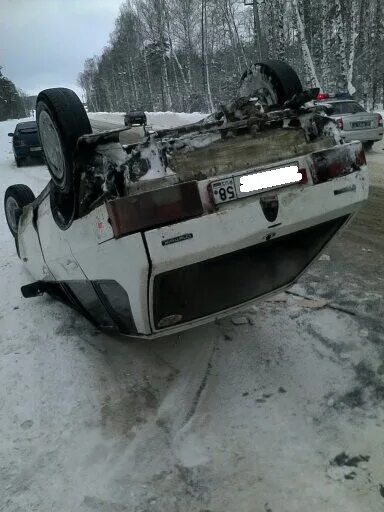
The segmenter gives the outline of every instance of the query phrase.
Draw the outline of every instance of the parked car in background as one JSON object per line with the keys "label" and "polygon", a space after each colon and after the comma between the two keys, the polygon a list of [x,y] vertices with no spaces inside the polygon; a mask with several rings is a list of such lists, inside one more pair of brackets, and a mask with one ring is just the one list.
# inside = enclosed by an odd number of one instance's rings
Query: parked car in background
{"label": "parked car in background", "polygon": [[13,151],[17,167],[19,167],[29,159],[43,159],[44,155],[40,142],[38,132],[36,121],[29,121],[16,124],[14,133],[8,133],[8,137],[12,137],[12,143]]}
{"label": "parked car in background", "polygon": [[342,138],[346,142],[351,142],[357,140],[361,141],[365,149],[370,149],[375,142],[382,140],[384,130],[382,117],[379,113],[367,112],[357,101],[346,99],[335,99],[331,98],[326,94],[321,94],[320,99],[321,103],[326,103],[329,107],[328,115],[335,119],[337,126],[341,131]]}
{"label": "parked car in background", "polygon": [[140,125],[144,125],[144,127],[147,123],[147,120],[146,115],[144,111],[130,111],[125,114],[124,118],[124,122],[125,126]]}

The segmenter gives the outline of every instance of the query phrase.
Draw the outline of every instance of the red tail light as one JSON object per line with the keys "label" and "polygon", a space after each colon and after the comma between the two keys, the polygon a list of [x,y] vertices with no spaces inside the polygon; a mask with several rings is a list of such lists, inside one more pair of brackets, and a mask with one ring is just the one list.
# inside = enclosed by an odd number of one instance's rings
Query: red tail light
{"label": "red tail light", "polygon": [[343,122],[342,118],[340,118],[336,120],[336,124],[337,128],[340,128],[338,129],[343,130]]}
{"label": "red tail light", "polygon": [[326,99],[330,98],[329,97],[329,95],[330,94],[321,92],[317,95],[316,99],[319,101]]}
{"label": "red tail light", "polygon": [[307,174],[306,169],[302,168],[298,170],[300,171],[299,172],[302,176],[302,178],[300,182],[302,184],[307,184],[308,182],[308,178]]}
{"label": "red tail light", "polygon": [[356,153],[356,162],[359,167],[367,165],[366,164],[366,158],[365,153],[363,148],[361,148],[361,150]]}
{"label": "red tail light", "polygon": [[332,179],[357,171],[366,164],[365,154],[360,143],[359,143],[342,146],[337,146],[331,149],[320,151],[312,154],[312,158],[314,165],[313,169],[311,171],[314,185],[315,184],[323,183]]}
{"label": "red tail light", "polygon": [[381,115],[382,114],[378,114],[378,127],[383,127],[383,119]]}
{"label": "red tail light", "polygon": [[106,205],[115,238],[117,238],[140,231],[182,221],[190,218],[199,216],[203,214],[203,208],[196,180],[194,181],[173,186],[157,189],[152,191],[107,201]]}

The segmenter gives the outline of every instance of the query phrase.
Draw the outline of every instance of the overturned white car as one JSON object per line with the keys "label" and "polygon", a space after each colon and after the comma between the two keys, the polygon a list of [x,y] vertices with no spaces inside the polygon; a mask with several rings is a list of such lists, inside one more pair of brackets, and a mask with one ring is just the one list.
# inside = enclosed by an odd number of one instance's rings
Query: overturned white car
{"label": "overturned white car", "polygon": [[93,134],[86,112],[77,96],[69,89],[47,89],[37,97],[36,115],[40,138],[52,180],[36,199],[25,184],[8,187],[4,202],[7,221],[15,238],[18,254],[33,277],[21,290],[26,298],[46,292],[72,306],[100,328],[110,329],[135,337],[156,337],[190,328],[231,313],[248,304],[289,287],[311,263],[336,233],[348,222],[368,196],[368,172],[361,142],[343,144],[333,121],[313,101],[319,90],[304,91],[295,72],[283,62],[271,61],[255,65],[243,75],[240,98],[196,124],[144,135],[138,144],[122,146],[119,141],[119,130]]}

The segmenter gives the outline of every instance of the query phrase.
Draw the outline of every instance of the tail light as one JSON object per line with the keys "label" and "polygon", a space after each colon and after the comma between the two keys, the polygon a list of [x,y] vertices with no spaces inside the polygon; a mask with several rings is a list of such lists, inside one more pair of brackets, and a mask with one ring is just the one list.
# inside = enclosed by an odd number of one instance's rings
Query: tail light
{"label": "tail light", "polygon": [[383,127],[383,119],[381,115],[382,114],[378,114],[378,127]]}
{"label": "tail light", "polygon": [[340,128],[338,129],[343,130],[343,120],[344,119],[340,118],[336,120],[336,124],[337,128]]}
{"label": "tail light", "polygon": [[300,182],[302,184],[307,184],[308,182],[308,178],[306,169],[302,168],[300,168],[298,172],[302,175],[302,178]]}
{"label": "tail light", "polygon": [[107,202],[106,205],[115,238],[119,238],[123,236],[148,229],[162,226],[202,215],[204,212],[196,180],[173,186],[157,189],[149,192],[118,198]]}
{"label": "tail light", "polygon": [[365,152],[363,148],[361,148],[359,152],[358,150],[356,153],[356,162],[359,168],[366,165],[366,159]]}
{"label": "tail light", "polygon": [[319,101],[324,100],[329,98],[329,94],[328,93],[320,92],[319,93],[315,99]]}
{"label": "tail light", "polygon": [[312,154],[312,158],[314,166],[311,171],[314,185],[315,184],[323,183],[330,180],[359,170],[362,166],[366,165],[366,160],[364,151],[360,143],[344,145],[342,146],[337,146],[331,149],[320,151]]}

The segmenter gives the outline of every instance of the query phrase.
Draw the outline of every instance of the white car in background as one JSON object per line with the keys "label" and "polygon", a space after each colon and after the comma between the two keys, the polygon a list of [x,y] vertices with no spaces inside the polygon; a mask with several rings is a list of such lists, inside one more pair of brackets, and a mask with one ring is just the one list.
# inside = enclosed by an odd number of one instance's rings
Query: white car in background
{"label": "white car in background", "polygon": [[74,92],[67,89],[47,89],[37,97],[37,121],[40,138],[52,180],[36,199],[26,185],[13,185],[7,189],[4,200],[5,214],[20,256],[32,278],[21,290],[25,298],[47,293],[73,307],[100,328],[115,331],[134,337],[151,338],[173,333],[219,318],[291,286],[316,258],[337,232],[347,224],[368,197],[368,171],[361,143],[340,144],[340,135],[333,121],[317,107],[308,106],[319,90],[304,91],[295,72],[283,62],[270,61],[254,65],[242,76],[241,97],[199,123],[144,135],[139,143],[123,146],[119,143],[119,133],[129,127],[93,135],[84,107]]}
{"label": "white car in background", "polygon": [[382,140],[384,131],[383,124],[383,119],[380,113],[367,112],[357,101],[345,99],[334,99],[324,98],[323,102],[329,105],[329,109],[328,114],[335,119],[338,128],[340,129],[342,137],[345,142],[351,142],[355,140],[361,141],[365,149],[370,149],[375,142]]}

